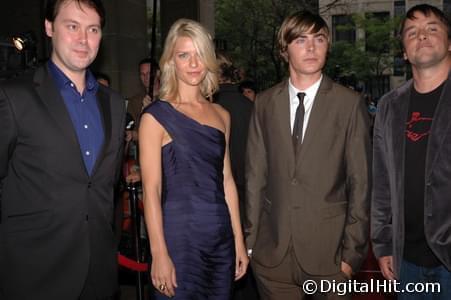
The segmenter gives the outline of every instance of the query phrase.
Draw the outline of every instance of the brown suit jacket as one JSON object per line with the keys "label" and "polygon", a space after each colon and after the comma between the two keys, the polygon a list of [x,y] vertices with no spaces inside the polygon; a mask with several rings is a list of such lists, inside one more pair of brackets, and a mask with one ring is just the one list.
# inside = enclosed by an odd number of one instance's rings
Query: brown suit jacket
{"label": "brown suit jacket", "polygon": [[253,249],[253,259],[260,264],[269,267],[277,266],[282,260],[287,251],[291,239],[297,257],[304,271],[313,275],[326,275],[339,272],[342,259],[356,271],[367,254],[370,177],[370,149],[368,116],[364,102],[357,93],[335,83],[327,77],[323,76],[312,110],[302,145],[296,155],[292,145],[290,124],[288,80],[281,83],[259,94],[255,103],[255,109],[250,123],[246,165],[247,195],[245,229],[247,247]]}

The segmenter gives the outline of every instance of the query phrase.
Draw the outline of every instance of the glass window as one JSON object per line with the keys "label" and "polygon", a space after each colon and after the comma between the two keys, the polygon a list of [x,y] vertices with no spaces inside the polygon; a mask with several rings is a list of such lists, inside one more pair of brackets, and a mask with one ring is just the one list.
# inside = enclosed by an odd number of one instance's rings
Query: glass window
{"label": "glass window", "polygon": [[354,43],[356,39],[355,28],[355,24],[353,20],[351,15],[333,15],[332,18],[332,24],[333,42],[340,41],[346,41],[352,43]]}

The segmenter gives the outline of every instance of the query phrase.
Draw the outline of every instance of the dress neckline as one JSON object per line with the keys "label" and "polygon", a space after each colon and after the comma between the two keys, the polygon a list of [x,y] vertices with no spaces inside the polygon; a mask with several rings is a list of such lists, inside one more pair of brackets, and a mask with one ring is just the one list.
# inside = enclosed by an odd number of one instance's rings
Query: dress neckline
{"label": "dress neckline", "polygon": [[173,110],[180,115],[186,119],[187,119],[196,124],[202,127],[209,128],[210,128],[220,133],[225,137],[225,133],[221,130],[213,126],[206,124],[204,124],[193,118],[180,111],[173,106],[169,101],[158,99],[158,101],[165,103]]}

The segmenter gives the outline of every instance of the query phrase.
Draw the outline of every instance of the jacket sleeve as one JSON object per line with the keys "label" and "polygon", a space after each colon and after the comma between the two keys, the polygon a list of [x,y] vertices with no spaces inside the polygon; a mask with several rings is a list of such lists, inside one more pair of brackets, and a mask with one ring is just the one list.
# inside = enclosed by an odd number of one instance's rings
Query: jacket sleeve
{"label": "jacket sleeve", "polygon": [[373,250],[376,257],[388,256],[392,255],[393,248],[392,239],[392,218],[391,203],[389,181],[389,176],[387,166],[387,150],[385,137],[385,133],[387,106],[387,99],[380,99],[375,121],[373,143],[373,186],[371,206],[371,238]]}
{"label": "jacket sleeve", "polygon": [[370,201],[371,169],[371,151],[369,135],[369,118],[364,100],[360,97],[352,109],[351,116],[347,130],[347,138],[345,154],[345,159],[347,182],[348,207],[344,230],[342,260],[349,264],[355,273],[359,269],[361,264],[367,256],[369,233],[369,211]]}
{"label": "jacket sleeve", "polygon": [[266,152],[262,128],[263,121],[262,118],[262,99],[257,96],[249,125],[248,138],[246,150],[246,169],[245,173],[246,181],[246,199],[244,228],[244,232],[246,240],[246,245],[248,249],[252,249],[255,243],[257,234],[261,209],[261,201],[262,201],[267,179],[267,169]]}
{"label": "jacket sleeve", "polygon": [[9,100],[6,95],[2,87],[0,85],[0,142],[1,140],[0,147],[0,222],[1,224],[2,208],[2,194],[4,182],[8,172],[9,161],[15,146],[17,131],[16,123],[12,109]]}

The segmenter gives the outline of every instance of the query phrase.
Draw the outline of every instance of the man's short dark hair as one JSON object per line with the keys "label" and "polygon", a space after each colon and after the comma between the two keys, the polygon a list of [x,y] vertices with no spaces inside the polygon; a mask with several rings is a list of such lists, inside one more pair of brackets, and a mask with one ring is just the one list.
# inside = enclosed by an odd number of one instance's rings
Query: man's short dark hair
{"label": "man's short dark hair", "polygon": [[155,59],[149,58],[145,58],[141,60],[140,60],[138,64],[139,67],[144,64],[150,64],[151,66],[151,68],[155,68],[156,66],[156,70],[160,70],[159,65]]}
{"label": "man's short dark hair", "polygon": [[239,85],[239,89],[242,94],[244,90],[245,89],[249,89],[253,91],[255,92],[253,93],[257,93],[257,90],[255,82],[251,80],[243,80]]}
{"label": "man's short dark hair", "polygon": [[420,4],[410,8],[407,12],[406,15],[402,21],[400,25],[399,34],[400,39],[402,40],[403,32],[405,28],[405,24],[408,19],[412,20],[416,19],[415,15],[416,11],[421,13],[425,16],[428,16],[432,14],[435,16],[443,23],[447,30],[448,37],[451,41],[451,31],[450,22],[447,16],[438,8],[434,6],[427,4]]}
{"label": "man's short dark hair", "polygon": [[103,4],[101,0],[47,0],[47,3],[45,15],[45,19],[53,23],[55,19],[59,12],[61,7],[64,3],[73,1],[77,3],[81,8],[81,4],[84,4],[96,11],[100,18],[101,27],[103,28],[105,24],[105,10]]}
{"label": "man's short dark hair", "polygon": [[239,81],[239,77],[238,70],[233,63],[231,56],[227,53],[223,51],[216,50],[216,59],[219,69],[219,73],[220,80],[225,81],[230,81],[231,83],[235,83]]}
{"label": "man's short dark hair", "polygon": [[111,84],[111,80],[109,76],[107,74],[100,72],[94,72],[94,76],[96,79],[97,80],[105,80],[109,85]]}

